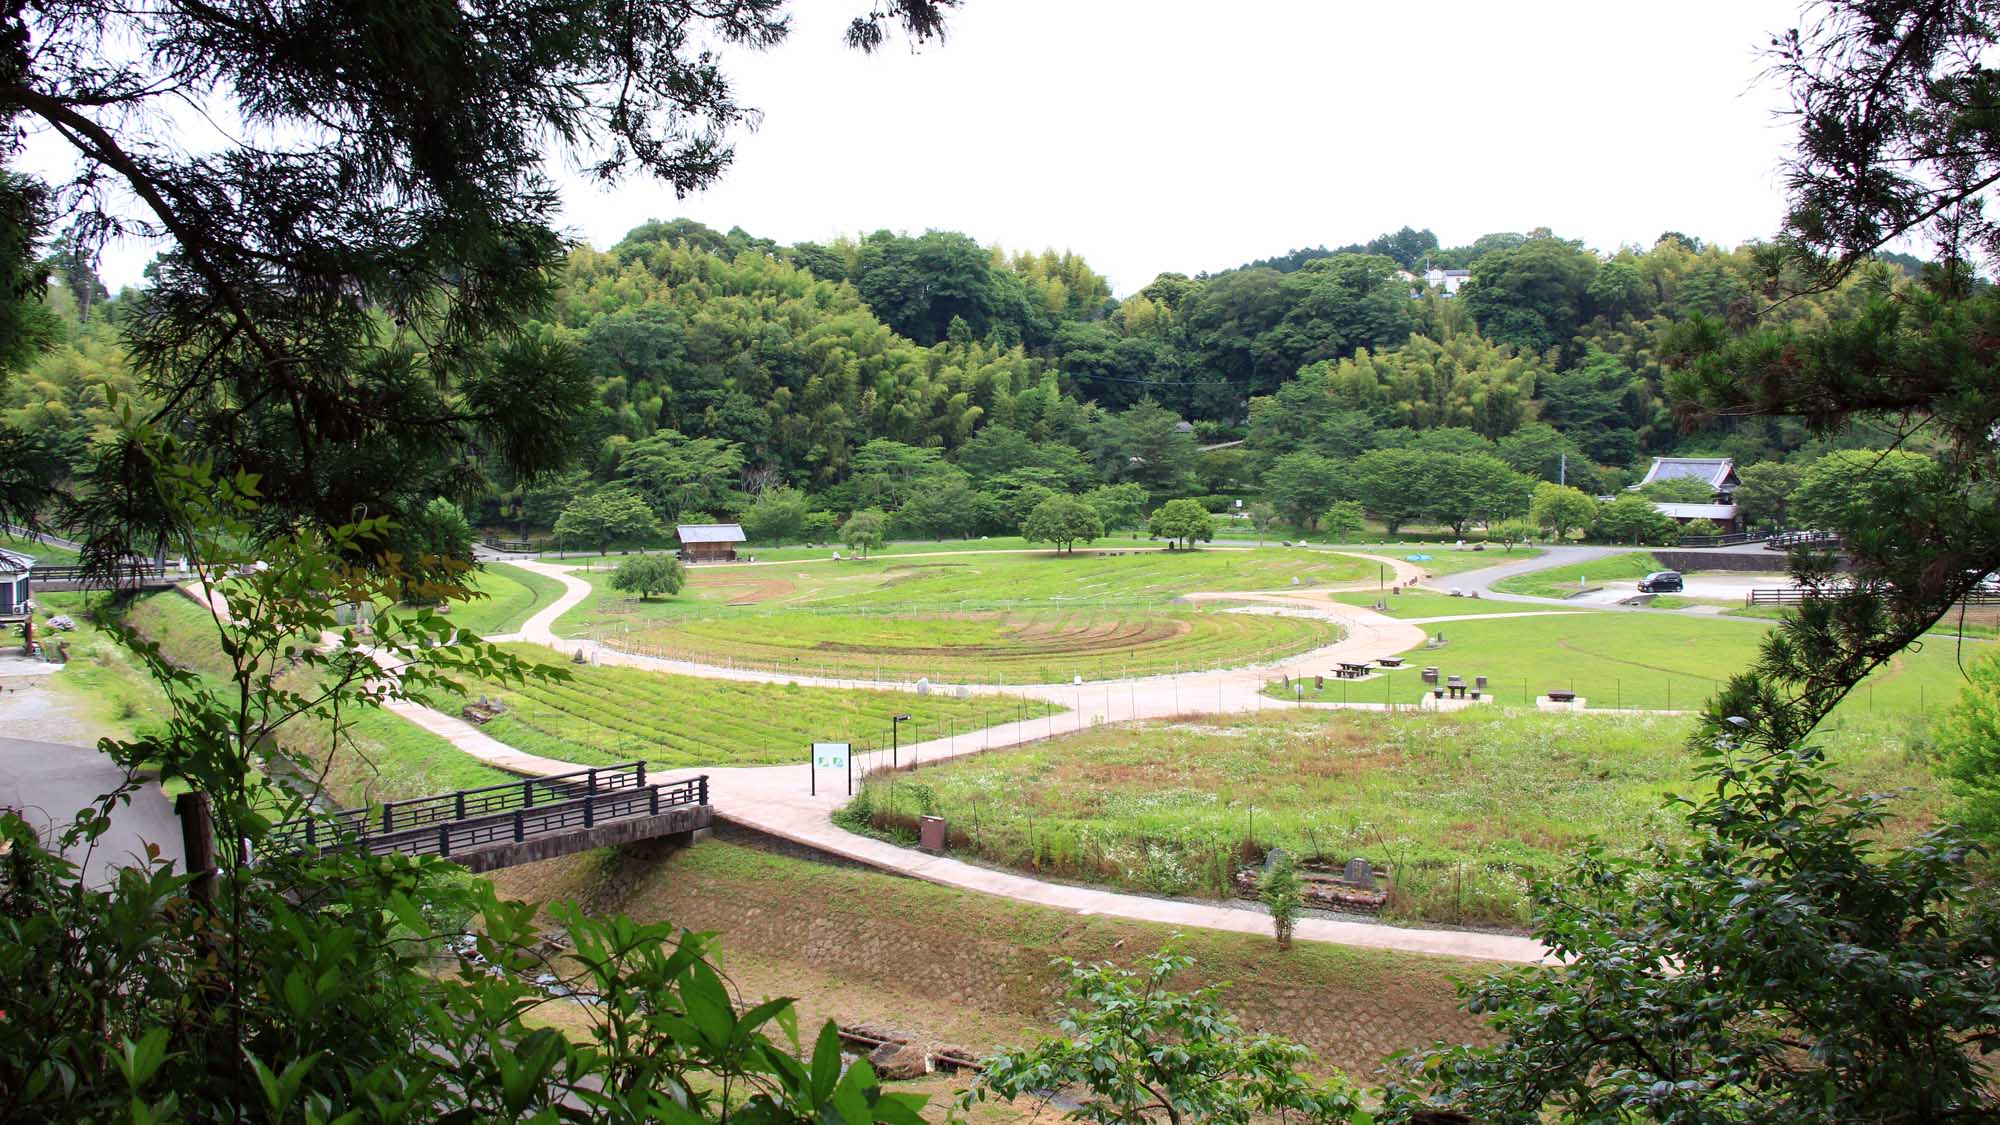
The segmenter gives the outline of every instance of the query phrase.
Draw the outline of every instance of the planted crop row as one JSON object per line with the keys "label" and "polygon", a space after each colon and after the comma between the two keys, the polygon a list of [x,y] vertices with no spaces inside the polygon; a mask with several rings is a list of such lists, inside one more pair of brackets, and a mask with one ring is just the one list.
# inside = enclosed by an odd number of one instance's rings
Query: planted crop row
{"label": "planted crop row", "polygon": [[1043,705],[877,691],[855,691],[708,680],[616,667],[575,667],[570,681],[502,687],[483,685],[484,694],[502,699],[509,709],[484,727],[498,740],[530,753],[591,766],[640,758],[668,766],[782,763],[801,759],[809,741],[846,740],[863,750],[888,741],[891,716],[909,715],[901,736],[908,742],[1051,710]]}
{"label": "planted crop row", "polygon": [[1337,627],[1315,619],[1208,612],[1042,612],[1007,614],[880,616],[768,613],[749,621],[721,619],[664,624],[625,635],[619,643],[705,663],[736,664],[836,677],[877,678],[917,675],[962,682],[1062,682],[1078,674],[1094,679],[1252,664],[1291,656],[1338,640]]}

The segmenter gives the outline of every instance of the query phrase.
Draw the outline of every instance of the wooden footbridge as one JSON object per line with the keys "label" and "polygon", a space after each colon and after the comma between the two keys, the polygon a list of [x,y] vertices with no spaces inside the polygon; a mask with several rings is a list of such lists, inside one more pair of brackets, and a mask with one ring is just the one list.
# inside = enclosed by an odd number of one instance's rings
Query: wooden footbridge
{"label": "wooden footbridge", "polygon": [[601,847],[659,838],[685,842],[712,824],[707,775],[665,782],[648,781],[645,761],[636,761],[613,767],[602,767],[313,816],[277,825],[265,845],[280,852],[356,848],[379,854],[430,855],[448,859],[476,872],[547,859]]}

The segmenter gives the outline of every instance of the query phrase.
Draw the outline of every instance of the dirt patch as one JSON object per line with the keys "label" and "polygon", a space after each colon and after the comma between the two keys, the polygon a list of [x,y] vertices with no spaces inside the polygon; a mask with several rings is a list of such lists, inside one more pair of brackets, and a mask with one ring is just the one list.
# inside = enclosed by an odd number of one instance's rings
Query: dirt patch
{"label": "dirt patch", "polygon": [[768,578],[760,580],[710,582],[708,588],[718,594],[731,606],[753,605],[782,599],[792,594],[796,588],[792,582],[779,578]]}
{"label": "dirt patch", "polygon": [[[692,852],[653,861],[598,853],[496,872],[502,893],[538,900],[573,898],[598,911],[616,911],[722,933],[726,967],[754,967],[747,991],[811,996],[809,1013],[886,1023],[974,1048],[1024,1040],[1023,1029],[1048,1027],[1064,981],[1049,959],[1059,955],[1129,964],[1167,940],[1169,928],[1096,916],[1084,917],[959,892],[869,871],[838,869],[774,857],[748,862],[706,843]],[[1286,1034],[1314,1047],[1325,1061],[1366,1081],[1389,1053],[1442,1039],[1482,1039],[1479,1024],[1456,1009],[1449,975],[1478,975],[1482,965],[1307,945],[1282,954],[1260,937],[1192,931],[1180,939],[1201,976],[1179,983],[1189,987],[1223,978],[1233,982],[1224,1000],[1250,1030]]]}

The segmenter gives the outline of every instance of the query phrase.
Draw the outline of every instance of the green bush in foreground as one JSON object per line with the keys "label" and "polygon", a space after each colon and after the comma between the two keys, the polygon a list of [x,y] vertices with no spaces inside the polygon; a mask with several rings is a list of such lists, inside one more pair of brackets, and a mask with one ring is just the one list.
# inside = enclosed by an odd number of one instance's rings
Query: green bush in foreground
{"label": "green bush in foreground", "polygon": [[1353,1087],[1340,1078],[1319,1084],[1299,1072],[1314,1061],[1310,1050],[1270,1035],[1247,1036],[1219,1002],[1218,987],[1183,993],[1168,988],[1175,975],[1194,963],[1170,947],[1144,959],[1141,972],[1058,959],[1070,972],[1067,1007],[1057,1022],[1063,1034],[1026,1050],[1001,1052],[985,1060],[985,1069],[958,1101],[963,1109],[989,1099],[1034,1098],[1045,1105],[1055,1093],[1081,1088],[1090,1095],[1067,1119],[1116,1125],[1168,1122],[1247,1123],[1256,1117],[1316,1123],[1368,1121]]}
{"label": "green bush in foreground", "polygon": [[1708,796],[1685,807],[1696,841],[1688,846],[1657,845],[1642,859],[1620,859],[1592,848],[1539,899],[1536,934],[1552,951],[1554,964],[1516,969],[1460,987],[1467,1010],[1488,1015],[1501,1041],[1489,1047],[1443,1045],[1403,1062],[1403,1086],[1391,1085],[1389,1121],[1409,1121],[1425,1110],[1450,1109],[1480,1122],[1603,1121],[1898,1121],[1991,1120],[1999,1110],[1989,1056],[2000,1037],[2000,910],[1976,893],[1967,861],[1981,852],[1948,828],[1896,849],[1873,844],[1887,817],[1886,797],[1845,794],[1827,781],[1820,752],[1808,747],[1754,756],[1723,746],[1703,770]]}

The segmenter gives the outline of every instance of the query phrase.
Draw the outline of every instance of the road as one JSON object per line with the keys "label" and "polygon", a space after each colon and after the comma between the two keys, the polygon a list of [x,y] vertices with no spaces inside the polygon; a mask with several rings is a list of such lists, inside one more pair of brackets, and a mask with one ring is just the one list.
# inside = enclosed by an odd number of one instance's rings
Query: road
{"label": "road", "polygon": [[[122,785],[126,773],[93,747],[0,736],[0,806],[18,809],[25,820],[51,841],[70,823],[75,813]],[[113,808],[108,831],[93,845],[66,849],[65,856],[80,865],[83,879],[88,886],[103,886],[114,880],[116,868],[142,862],[148,842],[158,847],[162,856],[181,866],[183,859],[180,828],[169,801],[156,783],[147,780],[132,793],[130,802]]]}

